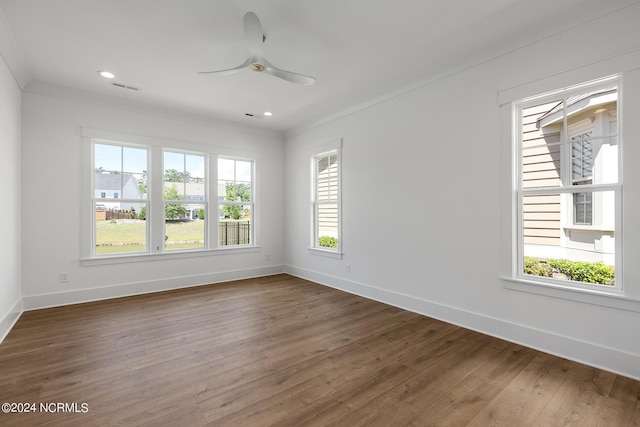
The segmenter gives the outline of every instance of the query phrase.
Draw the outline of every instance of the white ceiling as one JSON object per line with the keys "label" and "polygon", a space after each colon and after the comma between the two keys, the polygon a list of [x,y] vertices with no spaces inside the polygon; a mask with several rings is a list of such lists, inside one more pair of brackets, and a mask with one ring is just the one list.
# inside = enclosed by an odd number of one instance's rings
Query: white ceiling
{"label": "white ceiling", "polygon": [[[0,10],[4,16],[4,41],[0,41],[0,51],[21,85],[48,83],[132,100],[217,119],[230,120],[280,131],[303,127],[384,94],[485,60],[637,2],[630,0],[356,0],[0,0]],[[199,71],[231,68],[243,62],[248,55],[242,28],[243,14],[253,10],[261,20],[266,38],[263,54],[277,67],[317,77],[317,83],[311,86],[295,85],[265,74],[245,70],[233,75],[197,75]],[[116,75],[115,82],[139,88],[137,92],[116,87],[96,74],[98,70],[109,70]],[[249,118],[244,113],[260,114],[272,110],[271,118]]]}

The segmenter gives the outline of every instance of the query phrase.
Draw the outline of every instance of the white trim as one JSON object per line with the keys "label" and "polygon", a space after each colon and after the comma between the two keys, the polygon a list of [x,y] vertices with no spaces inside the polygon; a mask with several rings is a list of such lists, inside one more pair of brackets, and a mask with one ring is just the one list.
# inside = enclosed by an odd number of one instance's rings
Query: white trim
{"label": "white trim", "polygon": [[[561,98],[563,103],[562,110],[567,115],[567,98],[587,92],[615,88],[617,97],[623,93],[623,80],[625,76],[621,72],[605,77],[540,94],[530,95],[526,98],[514,101],[508,105],[502,105],[503,110],[508,108],[512,111],[511,122],[512,129],[510,145],[512,152],[511,176],[513,180],[511,187],[511,208],[515,214],[510,235],[516,244],[511,251],[511,256],[517,258],[510,263],[513,267],[510,276],[514,283],[531,283],[535,282],[564,289],[575,289],[579,291],[586,286],[581,283],[569,281],[561,283],[551,278],[524,275],[523,261],[525,256],[523,200],[525,196],[535,196],[547,194],[572,194],[584,192],[609,191],[614,192],[617,201],[622,199],[622,183],[575,185],[535,188],[523,186],[523,166],[522,111],[527,108],[557,101]],[[614,286],[601,286],[602,293],[621,294],[624,285],[623,277],[620,273],[623,259],[621,242],[622,232],[622,210],[616,201],[615,218],[615,229],[616,233],[615,254],[616,275]],[[567,120],[563,120],[562,140],[560,145],[565,152],[561,157],[562,182],[570,180],[571,154],[571,138],[567,128]],[[564,215],[561,219],[561,230],[567,224],[573,224],[574,205],[563,200]],[[618,122],[618,146],[622,146],[620,131],[622,125]],[[622,103],[618,101],[617,110],[621,120]],[[623,163],[619,152],[617,164]],[[571,215],[567,212],[571,209]]]}
{"label": "white trim", "polygon": [[581,85],[576,85],[575,82],[584,82],[584,86],[594,81],[602,81],[602,76],[611,76],[615,79],[614,73],[623,74],[640,68],[640,47],[602,59],[596,62],[580,65],[572,69],[561,72],[551,76],[545,76],[515,86],[502,88],[498,92],[498,105],[503,106],[519,100],[530,99],[538,99],[534,95],[539,93],[543,96],[556,93],[563,88],[574,88],[579,89]]}
{"label": "white trim", "polygon": [[234,246],[232,247],[226,247],[210,249],[174,250],[168,252],[154,253],[136,253],[108,256],[107,255],[94,258],[85,258],[80,260],[83,267],[104,265],[134,263],[152,261],[164,261],[174,259],[184,259],[188,258],[227,255],[260,252],[261,246]]}
{"label": "white trim", "polygon": [[[257,175],[259,171],[260,152],[232,149],[173,138],[153,137],[85,127],[80,127],[82,139],[83,175],[91,178],[82,180],[81,212],[82,240],[82,254],[81,265],[86,266],[154,260],[161,256],[167,259],[201,256],[217,255],[222,251],[252,248],[259,248],[260,226],[259,216],[260,214]],[[125,147],[143,148],[147,150],[147,171],[148,185],[152,192],[140,202],[147,205],[147,245],[146,250],[141,252],[104,255],[95,255],[95,217],[93,204],[88,199],[94,200],[93,180],[94,160],[93,148],[95,143],[102,143]],[[194,204],[203,204],[208,212],[205,227],[205,248],[189,250],[164,250],[164,221],[157,221],[158,213],[154,217],[153,212],[164,214],[163,179],[164,152],[173,152],[181,154],[193,154],[205,157],[206,179],[205,189],[208,199]],[[219,226],[217,194],[217,159],[222,158],[250,161],[252,165],[252,207],[251,244],[235,247],[218,247],[218,230]],[[159,179],[162,185],[153,185]]]}
{"label": "white trim", "polygon": [[0,344],[10,332],[24,311],[23,306],[23,299],[19,298],[13,306],[4,317],[4,318],[0,320]]}
{"label": "white trim", "polygon": [[308,250],[309,254],[323,256],[336,259],[342,259],[343,255],[343,253],[342,252],[329,249],[320,249],[322,248],[309,247]]}
{"label": "white trim", "polygon": [[584,286],[583,288],[564,286],[560,282],[553,284],[545,283],[535,279],[535,276],[531,276],[531,280],[524,278],[502,277],[504,287],[511,290],[519,291],[584,303],[640,313],[640,299],[632,298],[624,295],[622,291],[604,291],[595,286]]}
{"label": "white trim", "polygon": [[[311,212],[310,219],[310,254],[325,255],[332,253],[336,254],[335,258],[342,258],[342,253],[343,243],[342,238],[343,234],[342,229],[342,183],[343,179],[342,166],[343,161],[342,157],[343,139],[341,138],[336,141],[311,148],[309,157],[311,166],[310,183],[310,208]],[[338,179],[337,186],[337,198],[334,203],[337,204],[337,239],[338,243],[336,249],[326,249],[316,246],[319,237],[317,223],[318,223],[317,210],[318,203],[316,199],[317,158],[332,154],[336,153],[337,163],[337,175]]]}
{"label": "white trim", "polygon": [[[215,202],[215,210],[211,211],[216,213],[216,238],[215,243],[212,241],[209,247],[212,248],[222,249],[238,247],[255,247],[259,246],[259,219],[259,209],[257,201],[259,192],[257,182],[258,160],[248,157],[229,156],[218,154],[215,161],[215,178],[211,175],[211,187],[215,187],[215,199],[212,199],[210,206]],[[219,200],[220,196],[218,190],[220,179],[218,167],[220,159],[234,161],[234,183],[237,183],[237,162],[243,162],[250,163],[251,169],[250,193],[251,197],[250,202],[242,202]],[[249,236],[250,234],[250,244],[241,246],[235,245],[220,245],[220,239],[219,232],[221,222],[218,213],[222,206],[234,206],[232,205],[240,206],[249,205],[251,214]],[[221,196],[226,197],[226,187],[225,194]],[[212,183],[215,179],[215,184]]]}
{"label": "white trim", "polygon": [[640,355],[637,355],[588,342],[492,317],[400,293],[294,266],[286,265],[285,272],[294,276],[397,307],[456,325],[554,355],[635,379],[640,380]]}
{"label": "white trim", "polygon": [[25,311],[109,299],[164,291],[213,284],[279,274],[284,272],[284,265],[275,265],[245,269],[225,271],[213,273],[189,276],[176,277],[157,280],[120,284],[106,287],[81,289],[71,291],[27,296],[23,298]]}
{"label": "white trim", "polygon": [[98,93],[35,80],[31,80],[24,88],[25,92],[88,104],[96,104],[102,106],[108,106],[123,111],[132,112],[178,121],[189,124],[211,126],[219,129],[239,132],[251,136],[276,138],[284,139],[284,131],[257,126],[246,122],[244,118],[240,119],[217,117],[196,112],[188,112],[171,106],[157,105],[146,102]]}

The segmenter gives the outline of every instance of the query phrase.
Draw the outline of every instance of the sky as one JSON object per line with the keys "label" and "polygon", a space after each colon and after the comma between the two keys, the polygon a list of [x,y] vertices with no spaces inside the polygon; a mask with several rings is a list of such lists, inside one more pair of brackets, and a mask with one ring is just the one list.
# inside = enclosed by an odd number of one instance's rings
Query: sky
{"label": "sky", "polygon": [[[143,172],[148,170],[147,150],[140,148],[103,144],[95,144],[95,169],[102,168],[106,171],[114,171],[134,174],[138,178],[142,176]],[[175,169],[181,172],[187,170],[192,178],[205,178],[206,156],[202,155],[186,154],[177,152],[165,151],[163,158],[163,170]],[[226,181],[251,182],[252,163],[248,161],[219,158],[218,163],[218,179]]]}

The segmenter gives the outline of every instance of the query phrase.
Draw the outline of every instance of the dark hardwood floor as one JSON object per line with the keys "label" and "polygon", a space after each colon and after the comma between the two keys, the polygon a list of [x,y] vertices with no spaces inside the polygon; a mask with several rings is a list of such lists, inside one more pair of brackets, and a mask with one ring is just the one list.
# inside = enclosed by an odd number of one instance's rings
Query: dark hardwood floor
{"label": "dark hardwood floor", "polygon": [[357,426],[432,426],[640,426],[640,382],[629,379],[366,299],[286,275],[268,277],[132,297],[25,312],[0,347],[0,403],[36,404],[34,413],[0,413],[0,426],[60,425],[239,426]]}

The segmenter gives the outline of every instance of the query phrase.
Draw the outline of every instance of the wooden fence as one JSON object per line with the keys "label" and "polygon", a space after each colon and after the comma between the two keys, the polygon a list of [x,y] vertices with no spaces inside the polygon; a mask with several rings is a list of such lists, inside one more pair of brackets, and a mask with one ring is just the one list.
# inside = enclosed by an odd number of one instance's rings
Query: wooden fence
{"label": "wooden fence", "polygon": [[136,213],[131,211],[108,209],[97,209],[95,212],[96,216],[96,220],[101,221],[101,220],[124,219],[137,219],[138,217]]}

